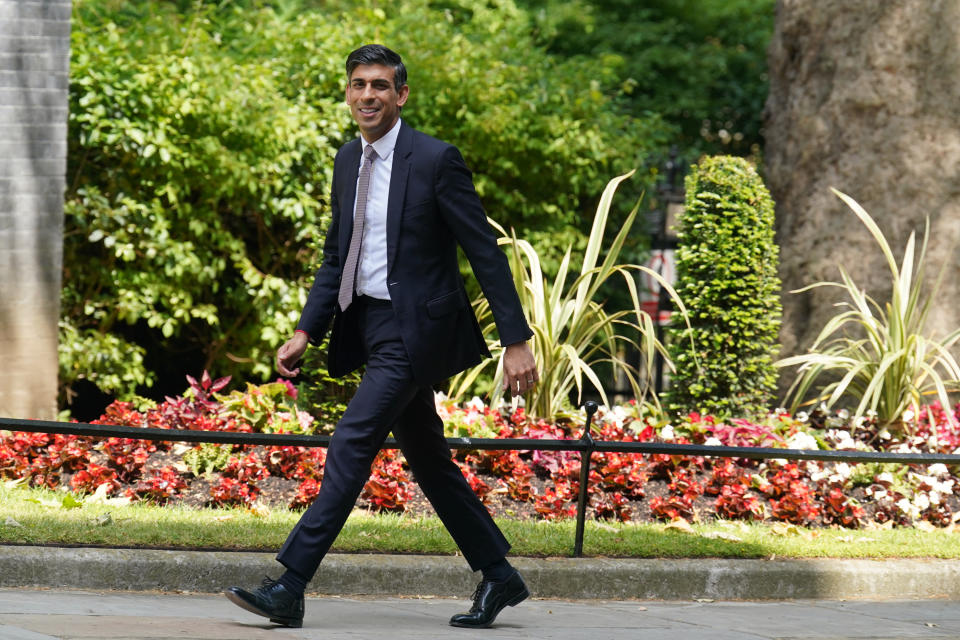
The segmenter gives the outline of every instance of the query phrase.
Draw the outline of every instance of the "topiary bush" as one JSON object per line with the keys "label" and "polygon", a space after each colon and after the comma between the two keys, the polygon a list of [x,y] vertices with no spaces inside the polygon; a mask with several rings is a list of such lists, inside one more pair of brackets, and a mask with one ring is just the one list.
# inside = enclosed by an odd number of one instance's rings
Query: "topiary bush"
{"label": "topiary bush", "polygon": [[778,249],[774,239],[774,202],[754,167],[741,157],[715,156],[704,159],[686,178],[686,207],[678,222],[677,291],[688,310],[690,326],[678,325],[668,330],[668,350],[677,370],[666,398],[666,407],[673,412],[699,411],[720,416],[742,417],[767,412],[773,403],[777,376],[774,361],[781,319],[780,282],[778,275]]}

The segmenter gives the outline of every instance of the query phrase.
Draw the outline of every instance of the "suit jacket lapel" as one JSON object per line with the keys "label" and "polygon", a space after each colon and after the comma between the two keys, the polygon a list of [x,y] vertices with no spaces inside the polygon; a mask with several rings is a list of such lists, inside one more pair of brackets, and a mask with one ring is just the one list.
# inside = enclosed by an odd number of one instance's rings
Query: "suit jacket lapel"
{"label": "suit jacket lapel", "polygon": [[413,130],[406,123],[402,121],[394,151],[388,199],[387,218],[387,246],[388,276],[392,269],[397,248],[402,216],[402,210],[404,202],[410,165],[410,156],[412,149]]}
{"label": "suit jacket lapel", "polygon": [[337,187],[340,210],[340,221],[339,248],[342,258],[345,258],[349,247],[353,225],[353,213],[354,209],[361,151],[360,139],[355,139],[344,148],[342,160],[346,165],[340,173],[341,178]]}

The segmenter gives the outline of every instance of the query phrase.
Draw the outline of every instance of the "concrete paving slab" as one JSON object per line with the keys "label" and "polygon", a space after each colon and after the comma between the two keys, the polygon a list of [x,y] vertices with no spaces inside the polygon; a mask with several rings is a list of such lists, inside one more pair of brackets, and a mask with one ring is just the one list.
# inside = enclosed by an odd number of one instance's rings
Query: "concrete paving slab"
{"label": "concrete paving slab", "polygon": [[755,602],[568,601],[536,598],[504,611],[493,628],[485,630],[458,629],[447,626],[449,616],[470,606],[466,599],[430,598],[330,597],[308,598],[304,629],[281,628],[236,607],[220,595],[19,589],[0,589],[0,637],[4,640],[116,640],[139,639],[220,640],[231,639],[352,640],[382,638],[393,640],[465,639],[635,640],[645,638],[668,638],[672,640],[878,640],[886,638],[960,638],[953,623],[960,618],[960,602],[939,600],[848,602],[825,601]]}

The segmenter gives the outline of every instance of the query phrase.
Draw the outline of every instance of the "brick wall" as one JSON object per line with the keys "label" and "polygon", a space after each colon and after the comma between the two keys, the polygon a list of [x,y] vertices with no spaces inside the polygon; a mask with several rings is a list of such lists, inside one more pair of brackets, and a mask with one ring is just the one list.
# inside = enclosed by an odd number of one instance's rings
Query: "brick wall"
{"label": "brick wall", "polygon": [[68,84],[71,0],[0,0],[0,416],[23,418],[51,418],[56,414],[57,364],[57,323],[61,286],[63,194],[65,186]]}

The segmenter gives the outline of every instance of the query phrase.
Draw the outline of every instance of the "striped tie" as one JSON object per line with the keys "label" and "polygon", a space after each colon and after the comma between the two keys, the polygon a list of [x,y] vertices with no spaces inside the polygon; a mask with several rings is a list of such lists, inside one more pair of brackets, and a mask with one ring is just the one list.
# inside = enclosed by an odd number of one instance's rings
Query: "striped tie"
{"label": "striped tie", "polygon": [[364,147],[364,161],[360,170],[356,196],[356,205],[352,233],[349,248],[343,269],[338,297],[338,301],[342,311],[346,310],[352,301],[363,233],[365,212],[372,169],[372,163],[375,152],[374,148],[369,144]]}

